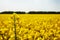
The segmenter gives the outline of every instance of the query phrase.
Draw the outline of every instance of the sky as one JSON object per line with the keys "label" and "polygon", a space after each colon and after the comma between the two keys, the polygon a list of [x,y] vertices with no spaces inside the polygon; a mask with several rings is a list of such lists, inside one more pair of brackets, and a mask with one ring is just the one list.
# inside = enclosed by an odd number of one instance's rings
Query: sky
{"label": "sky", "polygon": [[0,0],[0,12],[5,11],[23,11],[27,12],[32,11],[60,11],[60,0]]}

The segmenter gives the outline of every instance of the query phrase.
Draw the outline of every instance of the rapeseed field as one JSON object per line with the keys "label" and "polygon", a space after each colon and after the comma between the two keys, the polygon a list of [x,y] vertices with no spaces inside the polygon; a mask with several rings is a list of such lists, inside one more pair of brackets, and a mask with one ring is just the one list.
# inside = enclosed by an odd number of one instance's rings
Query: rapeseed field
{"label": "rapeseed field", "polygon": [[17,14],[16,17],[16,31],[18,40],[60,40],[60,14]]}
{"label": "rapeseed field", "polygon": [[14,30],[14,24],[13,15],[11,14],[0,14],[0,40],[14,40],[14,35],[15,37]]}
{"label": "rapeseed field", "polygon": [[60,40],[60,14],[0,14],[0,40]]}

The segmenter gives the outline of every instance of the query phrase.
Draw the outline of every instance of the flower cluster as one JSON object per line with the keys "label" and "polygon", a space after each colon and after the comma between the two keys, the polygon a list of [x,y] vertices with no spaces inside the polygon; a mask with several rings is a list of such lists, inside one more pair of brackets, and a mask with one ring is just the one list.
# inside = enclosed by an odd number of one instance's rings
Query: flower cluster
{"label": "flower cluster", "polygon": [[20,40],[60,40],[60,18],[59,17],[60,15],[56,15],[50,14],[51,15],[47,14],[49,15],[44,14],[46,15],[41,14],[35,15],[37,14],[33,15],[35,14],[24,14],[26,15],[21,14],[19,15],[17,15],[16,20],[16,27],[17,39]]}
{"label": "flower cluster", "polygon": [[9,14],[0,14],[0,40],[14,40],[14,24],[13,26],[14,22],[13,19],[13,15]]}

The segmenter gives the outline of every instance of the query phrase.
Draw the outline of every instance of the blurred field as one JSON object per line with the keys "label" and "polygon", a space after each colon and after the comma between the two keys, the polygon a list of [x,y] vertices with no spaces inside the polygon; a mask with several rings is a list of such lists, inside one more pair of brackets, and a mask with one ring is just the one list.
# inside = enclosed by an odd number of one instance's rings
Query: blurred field
{"label": "blurred field", "polygon": [[60,40],[60,14],[16,14],[16,31],[18,40]]}
{"label": "blurred field", "polygon": [[14,22],[13,15],[11,14],[0,14],[0,40],[14,40]]}
{"label": "blurred field", "polygon": [[[16,40],[60,40],[60,14],[0,14],[0,40],[15,40],[15,36],[16,36]],[[15,35],[15,32],[14,32],[15,31],[15,28],[14,27],[16,26],[16,35]],[[15,19],[14,19],[14,15],[15,15]],[[16,25],[14,26],[14,24]],[[16,22],[14,23],[14,22]],[[15,21],[14,21],[15,20]]]}

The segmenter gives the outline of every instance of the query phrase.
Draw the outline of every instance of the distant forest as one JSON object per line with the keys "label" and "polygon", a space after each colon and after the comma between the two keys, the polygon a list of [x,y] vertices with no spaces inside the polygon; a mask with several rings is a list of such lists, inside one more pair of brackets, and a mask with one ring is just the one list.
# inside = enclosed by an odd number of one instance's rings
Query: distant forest
{"label": "distant forest", "polygon": [[[60,14],[60,12],[51,12],[39,11],[31,11],[26,14],[59,14]],[[3,11],[5,12],[0,12],[0,14],[11,14],[15,13],[18,14],[25,14],[27,13],[25,12],[17,11],[19,12],[8,11]]]}

